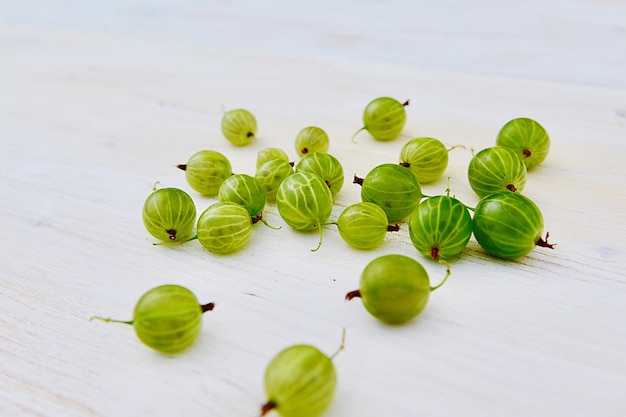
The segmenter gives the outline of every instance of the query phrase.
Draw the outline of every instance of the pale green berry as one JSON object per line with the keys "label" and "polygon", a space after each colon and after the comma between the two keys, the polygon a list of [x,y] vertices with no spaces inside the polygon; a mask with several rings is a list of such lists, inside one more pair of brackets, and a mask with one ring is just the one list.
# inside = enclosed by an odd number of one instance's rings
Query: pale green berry
{"label": "pale green berry", "polygon": [[295,141],[295,147],[297,154],[301,157],[307,154],[315,152],[327,152],[329,148],[329,138],[326,132],[322,129],[316,126],[310,126],[302,129],[297,135]]}
{"label": "pale green berry", "polygon": [[408,256],[396,254],[389,254],[373,259],[365,268],[361,276],[359,289],[348,293],[345,299],[350,300],[356,297],[360,297],[366,310],[374,317],[388,324],[402,324],[412,319],[421,313],[427,305],[431,291],[440,287],[447,279],[450,273],[449,268],[446,276],[442,282],[435,287],[431,287],[427,272],[421,264]]}
{"label": "pale green berry", "polygon": [[202,246],[212,252],[220,254],[228,254],[239,250],[247,244],[251,237],[253,228],[251,218],[247,210],[242,206],[236,203],[230,202],[219,202],[213,204],[206,209],[200,216],[197,223],[197,237]]}
{"label": "pale green berry", "polygon": [[213,302],[201,306],[194,294],[188,289],[178,285],[168,284],[156,287],[146,292],[138,301],[135,306],[132,321],[123,321],[100,317],[92,317],[92,319],[128,324],[133,326],[137,336],[145,345],[160,352],[170,354],[179,352],[191,346],[201,333],[203,313],[214,308]]}
{"label": "pale green berry", "polygon": [[163,241],[175,242],[184,240],[190,236],[196,221],[196,207],[191,197],[184,191],[177,188],[164,188],[153,191],[147,198],[144,203],[142,211],[142,217],[145,228],[152,236]]}
{"label": "pale green berry", "polygon": [[236,109],[227,112],[222,116],[221,127],[223,135],[228,141],[237,146],[242,146],[247,145],[253,141],[257,132],[257,122],[254,116],[248,110],[242,109]]}
{"label": "pale green berry", "polygon": [[222,154],[218,152],[210,150],[202,150],[192,155],[186,164],[177,165],[178,168],[185,171],[187,182],[194,190],[203,195],[208,196],[215,196],[224,180],[232,175],[231,165],[228,159]]}

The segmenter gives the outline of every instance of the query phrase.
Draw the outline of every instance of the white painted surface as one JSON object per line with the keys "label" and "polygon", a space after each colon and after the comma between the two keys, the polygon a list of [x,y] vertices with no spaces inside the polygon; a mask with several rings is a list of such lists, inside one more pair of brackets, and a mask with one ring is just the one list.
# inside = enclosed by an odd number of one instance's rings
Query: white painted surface
{"label": "white painted surface", "polygon": [[[81,2],[55,1],[4,2],[0,9],[0,231],[0,416],[256,416],[264,400],[262,379],[265,366],[276,352],[293,343],[311,343],[332,354],[346,327],[346,350],[335,359],[339,381],[336,399],[326,416],[626,416],[626,280],[622,271],[626,257],[626,173],[626,7],[622,1],[528,2],[316,2],[311,4],[221,1]],[[536,118],[548,129],[554,145],[545,164],[531,173],[525,193],[540,206],[557,247],[554,251],[537,249],[519,261],[507,262],[491,258],[472,240],[461,258],[453,263],[450,282],[433,294],[425,313],[405,327],[387,327],[370,318],[358,300],[344,302],[344,293],[357,288],[361,270],[372,259],[384,253],[402,253],[421,259],[410,243],[406,225],[377,250],[365,252],[347,248],[333,227],[326,227],[323,248],[311,254],[317,235],[296,233],[283,224],[274,206],[266,207],[267,221],[284,227],[278,232],[258,225],[249,246],[233,256],[215,256],[195,244],[179,247],[155,247],[141,222],[140,209],[155,180],[190,191],[181,172],[173,167],[200,149],[216,149],[229,157],[236,172],[253,174],[256,152],[267,146],[283,147],[294,159],[293,140],[300,128],[314,123],[328,130],[332,153],[342,161],[347,178],[331,218],[359,198],[359,189],[348,180],[383,162],[396,162],[401,145],[413,136],[435,136],[450,145],[464,143],[469,149],[452,151],[448,171],[453,192],[470,206],[477,202],[465,175],[471,151],[492,145],[502,124],[518,115]],[[206,314],[201,338],[190,350],[174,357],[157,354],[139,343],[130,327],[88,321],[93,314],[129,319],[136,299],[150,287],[169,282],[189,286],[203,302],[216,301],[216,310]],[[366,103],[380,94],[411,100],[405,133],[395,141],[379,144],[365,134],[350,142]],[[249,147],[233,148],[219,134],[221,108],[248,107],[259,119],[259,139]],[[435,282],[444,276],[440,265],[423,261]],[[423,186],[427,194],[443,193],[445,181]],[[192,194],[200,211],[216,200]]]}

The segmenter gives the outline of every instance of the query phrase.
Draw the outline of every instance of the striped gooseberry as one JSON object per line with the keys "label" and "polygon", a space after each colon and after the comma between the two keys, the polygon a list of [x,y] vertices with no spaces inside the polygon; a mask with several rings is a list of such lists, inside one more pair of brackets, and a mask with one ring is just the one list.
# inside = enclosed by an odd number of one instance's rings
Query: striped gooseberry
{"label": "striped gooseberry", "polygon": [[333,360],[338,353],[345,347],[342,339],[342,344],[332,356],[328,356],[314,346],[305,344],[294,345],[284,349],[274,356],[266,368],[264,376],[264,385],[267,401],[261,408],[261,416],[265,416],[269,411],[274,410],[283,417],[317,417],[323,414],[330,406],[334,398],[337,382],[336,372]]}
{"label": "striped gooseberry", "polygon": [[527,176],[527,170],[521,158],[511,149],[500,146],[495,146],[482,150],[472,157],[468,167],[468,178],[470,186],[479,197],[484,197],[490,194],[501,191],[522,192],[526,184]]}
{"label": "striped gooseberry", "polygon": [[180,164],[176,167],[185,171],[187,182],[194,190],[203,195],[208,196],[215,196],[224,180],[232,175],[232,169],[229,160],[222,154],[216,151],[208,150],[202,150],[192,155],[186,164]]}
{"label": "striped gooseberry", "polygon": [[371,101],[366,107],[363,114],[363,127],[356,132],[353,136],[353,142],[355,136],[363,130],[368,131],[372,137],[380,141],[388,141],[397,137],[402,131],[406,122],[406,112],[405,107],[409,105],[409,100],[402,103],[393,98],[387,97],[380,97]]}
{"label": "striped gooseberry", "polygon": [[276,202],[276,195],[278,188],[284,179],[295,172],[290,162],[280,159],[273,159],[266,162],[258,168],[255,174],[255,178],[263,191],[264,191],[267,202],[272,203]]}
{"label": "striped gooseberry", "polygon": [[397,164],[387,163],[377,166],[368,173],[365,178],[354,177],[354,183],[361,185],[361,200],[365,202],[370,202],[375,204],[382,208],[387,215],[389,221],[399,221],[411,214],[422,198],[421,188],[419,183],[414,174],[409,170]]}
{"label": "striped gooseberry", "polygon": [[400,152],[399,160],[400,165],[410,169],[415,175],[421,184],[436,181],[443,173],[448,165],[448,152],[454,148],[447,149],[442,142],[437,139],[430,137],[419,137],[410,140],[404,144]]}
{"label": "striped gooseberry", "polygon": [[196,228],[197,238],[204,248],[212,252],[220,254],[228,254],[239,250],[245,246],[251,237],[253,228],[250,215],[244,207],[237,203],[222,201],[210,205],[199,217]]}
{"label": "striped gooseberry", "polygon": [[496,144],[513,150],[521,157],[527,168],[529,170],[542,163],[548,155],[550,147],[550,139],[548,134],[544,127],[533,119],[521,117],[513,119],[504,125],[498,134]]}
{"label": "striped gooseberry", "polygon": [[290,162],[289,157],[285,151],[280,148],[274,147],[271,147],[263,149],[257,153],[256,168],[257,170],[265,163],[271,160],[278,159],[283,160],[289,163]]}
{"label": "striped gooseberry", "polygon": [[360,297],[366,310],[374,317],[388,324],[401,324],[409,321],[421,313],[427,305],[430,293],[441,286],[447,279],[450,274],[450,270],[448,266],[446,277],[437,286],[431,287],[427,272],[421,264],[411,257],[398,254],[388,254],[376,258],[367,264],[361,275],[359,289],[348,293],[345,298],[350,300],[356,297]]}
{"label": "striped gooseberry", "polygon": [[303,231],[319,230],[319,245],[311,251],[317,251],[322,243],[322,227],[331,214],[333,201],[331,192],[325,182],[314,174],[307,172],[297,172],[284,179],[278,189],[276,197],[276,203],[278,211],[283,220],[290,226],[296,230]]}
{"label": "striped gooseberry", "polygon": [[114,322],[132,325],[138,338],[147,346],[162,353],[177,353],[189,347],[199,336],[202,326],[202,314],[213,309],[215,303],[201,305],[192,291],[182,286],[171,284],[167,284],[153,288],[142,295],[135,305],[132,321],[124,321],[96,316],[91,318],[109,322]]}
{"label": "striped gooseberry", "polygon": [[478,243],[489,253],[495,256],[506,259],[513,259],[521,257],[531,252],[535,246],[554,248],[553,244],[548,243],[548,233],[544,240],[542,236],[544,225],[543,215],[535,203],[529,198],[517,193],[511,193],[506,191],[492,194],[480,200],[474,211],[473,224],[473,233]]}
{"label": "striped gooseberry", "polygon": [[255,177],[245,174],[234,174],[226,179],[222,184],[218,192],[218,197],[220,201],[225,202],[229,201],[243,206],[248,212],[251,218],[252,224],[262,221],[262,213],[265,206],[265,193],[259,184]]}
{"label": "striped gooseberry", "polygon": [[447,195],[429,197],[420,203],[410,217],[409,222],[409,236],[415,248],[423,255],[434,260],[448,259],[459,254],[466,246],[472,234],[472,219],[466,206],[456,198]]}
{"label": "striped gooseberry", "polygon": [[377,204],[366,202],[358,202],[347,207],[342,211],[337,221],[331,223],[337,225],[339,233],[343,240],[351,246],[358,249],[372,249],[379,245],[384,239],[387,232],[400,230],[398,225],[389,225],[387,217],[384,211]]}
{"label": "striped gooseberry", "polygon": [[309,126],[302,129],[297,135],[295,141],[295,147],[297,154],[301,157],[309,153],[318,152],[324,153],[328,151],[329,145],[329,138],[327,134],[323,129],[316,126]]}
{"label": "striped gooseberry", "polygon": [[343,168],[339,160],[330,154],[318,152],[314,152],[304,155],[298,162],[295,167],[295,172],[309,172],[314,174],[324,181],[330,190],[333,197],[334,198],[343,186],[344,180],[344,173]]}
{"label": "striped gooseberry", "polygon": [[245,109],[236,109],[225,112],[221,121],[221,129],[224,136],[228,141],[237,146],[242,146],[247,145],[253,141],[257,132],[257,123],[256,119],[252,113]]}
{"label": "striped gooseberry", "polygon": [[155,184],[154,190],[145,200],[142,211],[142,220],[147,231],[154,237],[160,240],[172,242],[184,240],[190,236],[196,221],[196,208],[193,200],[186,192],[180,189],[172,187],[157,189]]}

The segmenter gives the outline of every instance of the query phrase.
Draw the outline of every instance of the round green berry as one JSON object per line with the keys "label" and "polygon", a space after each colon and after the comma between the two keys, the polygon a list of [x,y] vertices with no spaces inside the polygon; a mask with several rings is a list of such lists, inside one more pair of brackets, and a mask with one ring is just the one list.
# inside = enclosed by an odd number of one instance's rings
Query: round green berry
{"label": "round green berry", "polygon": [[520,194],[507,192],[498,192],[490,195],[482,199],[475,208],[473,220],[473,233],[478,243],[489,253],[495,256],[506,259],[514,259],[524,256],[533,250],[535,246],[554,248],[547,241],[547,234],[545,241],[542,237],[544,222],[542,213],[535,203],[527,197]]}
{"label": "round green berry", "polygon": [[195,295],[188,289],[178,285],[168,284],[153,288],[142,295],[135,306],[132,321],[123,321],[99,317],[92,317],[107,322],[115,322],[133,325],[137,337],[147,346],[160,352],[170,354],[179,352],[189,347],[198,337],[201,331],[203,313],[214,308],[214,303],[200,305]]}
{"label": "round green berry", "polygon": [[264,163],[255,173],[255,178],[263,191],[264,191],[267,202],[272,203],[276,201],[276,195],[278,188],[285,178],[294,173],[293,167],[289,162],[282,159],[273,159]]}
{"label": "round green berry", "polygon": [[331,214],[333,201],[331,192],[325,182],[314,174],[307,172],[296,172],[285,179],[279,187],[276,197],[276,204],[280,215],[287,224],[296,230],[303,231],[310,231],[315,229],[319,229],[320,235],[320,240],[318,246],[312,251],[316,251],[321,245],[322,241],[322,226],[327,220]]}
{"label": "round green berry", "polygon": [[338,159],[327,153],[315,152],[304,155],[295,168],[295,172],[309,172],[314,174],[324,181],[330,190],[334,198],[343,186],[344,180],[344,173],[343,168]]}
{"label": "round green berry", "polygon": [[380,141],[388,141],[396,138],[402,131],[406,122],[406,112],[405,108],[409,103],[409,101],[402,103],[393,98],[387,97],[380,97],[371,101],[366,107],[363,114],[363,126],[360,130],[356,132],[353,138],[362,130],[368,131],[372,137]]}
{"label": "round green berry", "polygon": [[466,206],[455,198],[448,196],[434,196],[422,201],[411,215],[409,222],[409,236],[416,249],[425,256],[435,260],[452,258],[460,253],[466,246],[472,234],[472,219]]}
{"label": "round green berry", "polygon": [[196,221],[196,207],[191,197],[184,191],[177,188],[163,188],[154,191],[148,196],[144,203],[142,211],[142,217],[145,228],[152,236],[163,241],[168,241],[172,242],[184,240],[190,236]]}
{"label": "round green berry", "polygon": [[257,132],[257,122],[254,116],[248,110],[242,109],[236,109],[224,113],[221,123],[221,127],[223,135],[228,141],[237,146],[242,146],[247,145],[253,141]]}
{"label": "round green berry", "polygon": [[402,324],[412,319],[421,313],[426,306],[431,292],[443,285],[449,275],[449,268],[448,274],[440,284],[435,287],[431,287],[427,272],[419,262],[405,255],[391,254],[378,257],[370,262],[363,271],[360,282],[360,288],[347,294],[345,299],[350,300],[356,297],[360,297],[366,310],[374,317],[388,324]]}
{"label": "round green berry", "polygon": [[218,152],[210,150],[202,150],[192,155],[186,164],[177,165],[178,168],[185,171],[187,182],[194,190],[203,195],[208,196],[215,196],[224,180],[232,175],[232,171],[230,162],[225,156]]}
{"label": "round green berry", "polygon": [[354,183],[361,185],[361,200],[365,202],[370,202],[376,204],[384,210],[387,216],[389,221],[398,221],[403,219],[413,212],[415,208],[419,203],[422,197],[420,184],[413,173],[407,169],[397,164],[386,163],[373,168],[364,179],[355,176]]}
{"label": "round green berry", "polygon": [[262,220],[262,213],[265,206],[265,193],[256,179],[250,175],[244,174],[234,174],[225,180],[219,189],[218,196],[219,200],[223,202],[229,201],[243,206],[248,212],[252,220],[252,224]]}
{"label": "round green berry", "polygon": [[268,401],[262,407],[261,413],[262,417],[271,410],[275,410],[283,417],[318,417],[326,411],[332,402],[335,394],[337,377],[332,359],[315,347],[308,345],[294,345],[278,353],[268,365],[265,372],[264,385]]}
{"label": "round green berry", "polygon": [[484,197],[490,194],[501,191],[522,192],[526,184],[527,176],[527,170],[521,158],[511,149],[499,146],[495,146],[481,150],[471,159],[468,169],[468,179],[471,187],[479,197]]}
{"label": "round green berry", "polygon": [[367,202],[359,202],[349,206],[342,211],[336,223],[338,228],[339,233],[343,240],[351,246],[358,249],[372,249],[378,246],[382,242],[389,231],[399,231],[398,225],[390,226],[386,214],[378,205]]}
{"label": "round green berry", "polygon": [[224,201],[212,204],[200,216],[197,223],[197,237],[202,246],[212,252],[220,254],[228,254],[239,250],[245,246],[251,237],[253,228],[250,215],[244,207],[236,203]]}
{"label": "round green berry", "polygon": [[314,126],[309,126],[301,130],[297,135],[295,141],[295,147],[297,154],[301,157],[307,154],[315,152],[323,153],[328,151],[329,147],[329,138],[326,132],[321,128]]}
{"label": "round green berry", "polygon": [[546,158],[549,152],[550,146],[550,139],[548,134],[544,127],[534,120],[529,118],[516,118],[505,124],[498,134],[496,142],[497,145],[509,148],[516,152],[524,162],[528,170],[529,170],[542,163]]}
{"label": "round green berry", "polygon": [[437,139],[429,137],[418,137],[407,142],[402,148],[400,154],[400,165],[409,169],[414,173],[420,184],[432,182],[438,179],[443,173],[448,165],[448,151],[441,141]]}
{"label": "round green berry", "polygon": [[277,159],[282,160],[288,163],[290,162],[289,158],[286,152],[280,148],[272,147],[262,149],[262,150],[257,153],[256,169],[258,169],[265,163],[269,161]]}

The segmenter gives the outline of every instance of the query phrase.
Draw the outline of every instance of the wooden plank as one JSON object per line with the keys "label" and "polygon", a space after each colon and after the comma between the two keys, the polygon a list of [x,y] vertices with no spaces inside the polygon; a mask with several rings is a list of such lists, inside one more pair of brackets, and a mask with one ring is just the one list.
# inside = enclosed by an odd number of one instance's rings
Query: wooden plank
{"label": "wooden plank", "polygon": [[[2,249],[0,255],[0,415],[83,416],[155,415],[257,415],[263,398],[263,371],[274,354],[292,343],[311,343],[330,354],[336,350],[344,327],[347,333],[346,348],[335,360],[339,381],[336,399],[326,416],[623,415],[626,371],[625,282],[622,273],[626,249],[624,108],[623,57],[608,58],[623,39],[622,22],[612,14],[621,6],[607,1],[602,12],[588,13],[592,4],[578,3],[557,26],[569,30],[586,18],[595,24],[612,23],[588,40],[559,37],[555,31],[535,32],[532,43],[518,37],[505,63],[493,71],[465,62],[457,68],[442,61],[429,67],[398,52],[421,33],[412,28],[398,50],[380,58],[363,53],[370,44],[378,52],[399,35],[395,31],[364,35],[379,9],[338,31],[351,9],[342,10],[332,24],[301,36],[320,36],[322,47],[299,51],[281,48],[279,28],[286,28],[289,16],[308,17],[288,8],[284,20],[275,16],[276,32],[259,50],[244,44],[250,33],[229,32],[232,39],[198,42],[188,32],[164,41],[154,27],[135,28],[137,22],[185,24],[194,14],[190,4],[168,20],[166,6],[136,10],[135,16],[125,8],[79,9],[76,17],[51,14],[48,21],[28,24],[18,19],[20,6],[12,6],[14,20],[0,31],[2,66],[0,70],[0,169]],[[448,170],[452,192],[470,206],[478,202],[465,177],[472,151],[493,145],[499,128],[513,116],[535,117],[550,131],[553,145],[545,164],[531,172],[525,194],[538,203],[557,247],[554,251],[538,249],[519,261],[501,261],[486,255],[473,239],[459,260],[453,261],[450,282],[435,292],[422,316],[405,326],[386,327],[369,316],[358,301],[344,302],[343,295],[357,287],[360,273],[369,260],[386,253],[402,253],[423,261],[434,283],[444,276],[443,266],[422,259],[409,241],[406,222],[374,252],[349,249],[332,225],[324,227],[324,243],[316,254],[317,234],[295,232],[285,225],[273,204],[266,207],[265,216],[280,231],[257,225],[246,249],[230,256],[212,255],[195,242],[179,247],[156,246],[141,224],[140,209],[154,182],[189,190],[200,212],[216,200],[193,194],[176,166],[199,149],[216,149],[229,157],[235,172],[253,174],[257,151],[269,146],[283,147],[295,160],[293,141],[300,128],[314,123],[328,130],[332,153],[343,163],[346,179],[330,219],[361,197],[351,174],[364,175],[378,163],[395,162],[403,142],[415,136],[435,136],[449,145],[467,145],[451,152]],[[202,337],[191,349],[175,357],[156,354],[138,342],[131,327],[88,321],[93,314],[129,319],[136,299],[146,290],[161,283],[177,283],[191,288],[203,302],[216,301],[216,309],[205,315]],[[364,132],[352,143],[365,103],[380,94],[410,100],[407,125],[401,137],[388,143],[376,142]],[[221,108],[248,107],[259,119],[259,138],[248,147],[235,148],[220,136]],[[251,23],[250,34],[265,27],[250,10],[222,5],[211,15],[200,6],[190,28],[241,21]],[[502,40],[478,42],[474,31],[468,40],[446,29],[431,36],[494,56],[505,50]],[[567,50],[552,61],[549,54],[575,44],[587,55],[606,39],[608,47],[597,49],[598,65],[580,73],[569,68],[573,58]],[[513,63],[536,42],[542,45],[533,64],[515,70]],[[446,177],[423,188],[428,195],[444,193]],[[96,16],[122,16],[108,33]],[[342,35],[346,54],[331,55]],[[522,14],[525,23],[538,8],[533,5]],[[496,32],[515,33],[524,25],[508,30],[503,23]],[[416,47],[433,55],[438,45]],[[510,15],[499,9],[491,17]]]}

